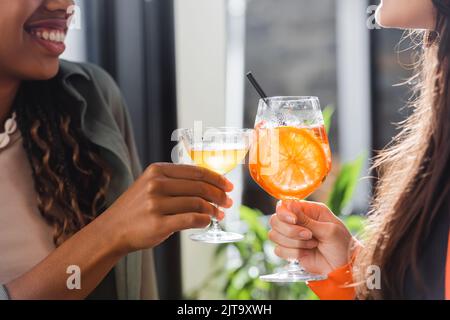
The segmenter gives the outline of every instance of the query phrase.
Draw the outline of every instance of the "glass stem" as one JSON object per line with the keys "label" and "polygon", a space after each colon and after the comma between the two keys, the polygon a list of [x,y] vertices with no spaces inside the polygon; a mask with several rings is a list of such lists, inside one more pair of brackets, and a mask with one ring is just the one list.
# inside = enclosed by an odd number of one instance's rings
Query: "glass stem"
{"label": "glass stem", "polygon": [[297,259],[290,259],[288,264],[287,269],[289,272],[297,272],[302,271],[304,270],[301,265],[299,260]]}
{"label": "glass stem", "polygon": [[[211,223],[208,229],[209,229],[208,231],[212,233],[218,233],[222,231],[222,230],[219,224],[219,220],[214,216],[211,216]],[[218,206],[214,205],[215,206],[220,210],[220,208]]]}
{"label": "glass stem", "polygon": [[[297,259],[288,259],[289,263],[287,267],[288,272],[303,272],[304,270],[300,263],[301,262]],[[299,201],[301,200],[297,200],[295,201]]]}
{"label": "glass stem", "polygon": [[211,223],[210,228],[209,228],[211,232],[217,232],[221,231],[221,229],[219,223],[219,222],[216,217],[211,217]]}

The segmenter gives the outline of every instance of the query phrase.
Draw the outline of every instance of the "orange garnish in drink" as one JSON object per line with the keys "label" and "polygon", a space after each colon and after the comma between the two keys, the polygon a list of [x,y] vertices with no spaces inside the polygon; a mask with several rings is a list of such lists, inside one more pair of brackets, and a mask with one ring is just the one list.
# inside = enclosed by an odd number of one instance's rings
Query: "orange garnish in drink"
{"label": "orange garnish in drink", "polygon": [[278,127],[265,129],[257,128],[255,132],[255,139],[250,156],[250,172],[255,181],[265,190],[277,199],[304,199],[316,190],[322,183],[329,172],[329,161],[322,142],[314,135],[314,128]]}

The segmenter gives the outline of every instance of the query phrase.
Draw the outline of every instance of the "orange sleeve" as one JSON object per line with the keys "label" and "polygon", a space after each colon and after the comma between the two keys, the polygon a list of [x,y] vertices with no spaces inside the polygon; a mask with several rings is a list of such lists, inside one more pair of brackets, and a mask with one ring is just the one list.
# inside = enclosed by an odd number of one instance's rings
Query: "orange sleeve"
{"label": "orange sleeve", "polygon": [[355,300],[355,288],[347,286],[353,283],[352,270],[352,264],[350,263],[335,270],[328,274],[328,278],[326,280],[309,282],[308,285],[311,290],[322,300]]}

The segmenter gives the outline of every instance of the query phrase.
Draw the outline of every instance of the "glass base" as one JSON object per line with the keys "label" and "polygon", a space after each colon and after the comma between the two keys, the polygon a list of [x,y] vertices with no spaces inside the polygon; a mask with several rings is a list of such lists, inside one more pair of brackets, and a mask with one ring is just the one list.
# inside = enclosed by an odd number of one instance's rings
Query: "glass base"
{"label": "glass base", "polygon": [[244,236],[240,234],[230,232],[226,232],[221,230],[212,230],[190,235],[189,238],[194,241],[206,243],[213,244],[232,243],[242,241],[244,238]]}
{"label": "glass base", "polygon": [[261,276],[260,279],[263,281],[268,282],[291,283],[298,282],[302,282],[319,281],[327,279],[327,276],[325,275],[312,274],[307,272],[300,267],[298,263],[292,263],[286,267],[283,271],[273,274]]}

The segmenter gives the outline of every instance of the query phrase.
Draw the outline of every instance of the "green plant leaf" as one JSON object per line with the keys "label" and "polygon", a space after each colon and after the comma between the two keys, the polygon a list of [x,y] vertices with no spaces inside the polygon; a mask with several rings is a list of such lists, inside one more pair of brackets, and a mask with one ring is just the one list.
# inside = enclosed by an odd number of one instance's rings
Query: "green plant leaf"
{"label": "green plant leaf", "polygon": [[341,215],[343,210],[348,204],[353,197],[354,191],[360,176],[365,157],[366,157],[364,153],[354,161],[343,165],[341,170],[335,182],[332,190],[327,202],[328,207],[337,215]]}
{"label": "green plant leaf", "polygon": [[357,235],[359,234],[363,231],[365,227],[365,223],[367,220],[367,218],[363,216],[355,215],[351,215],[349,216],[348,216],[343,219],[345,224],[349,230],[353,235]]}
{"label": "green plant leaf", "polygon": [[247,223],[249,230],[253,231],[259,239],[263,241],[267,240],[267,230],[265,226],[261,223],[261,219],[263,216],[262,212],[258,210],[249,208],[245,206],[241,206],[240,210],[240,214],[241,220]]}
{"label": "green plant leaf", "polygon": [[335,110],[334,106],[330,105],[326,107],[325,107],[322,113],[323,114],[325,129],[326,127],[326,132],[329,133],[330,131],[333,115],[335,111]]}
{"label": "green plant leaf", "polygon": [[214,253],[214,258],[216,259],[218,258],[224,253],[228,246],[227,244],[220,244],[222,245],[218,245]]}
{"label": "green plant leaf", "polygon": [[250,249],[249,251],[249,247],[247,243],[243,242],[238,242],[233,244],[238,250],[241,257],[241,258],[244,262],[250,259],[252,253]]}

